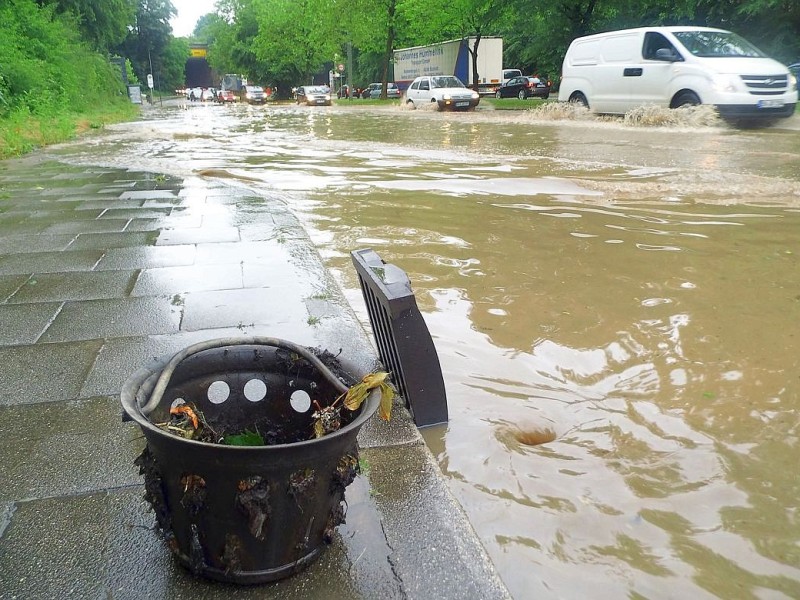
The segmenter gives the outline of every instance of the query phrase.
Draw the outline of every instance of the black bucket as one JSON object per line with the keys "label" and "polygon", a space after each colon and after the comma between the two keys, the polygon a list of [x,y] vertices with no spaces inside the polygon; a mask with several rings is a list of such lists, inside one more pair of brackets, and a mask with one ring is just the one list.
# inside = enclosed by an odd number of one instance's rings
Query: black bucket
{"label": "black bucket", "polygon": [[[125,384],[120,397],[126,414],[140,425],[148,445],[136,462],[145,478],[146,497],[155,511],[158,525],[175,557],[195,574],[233,583],[262,583],[289,576],[310,564],[331,540],[335,527],[344,521],[344,491],[358,473],[357,431],[379,406],[379,392],[374,390],[357,412],[343,409],[340,429],[313,439],[313,414],[318,406],[329,406],[349,388],[317,356],[302,346],[273,338],[254,337],[218,340],[198,344],[151,368],[140,369]],[[221,436],[257,429],[269,446],[231,446],[185,439],[155,425],[170,421],[170,407],[183,402],[196,406],[213,432]]]}

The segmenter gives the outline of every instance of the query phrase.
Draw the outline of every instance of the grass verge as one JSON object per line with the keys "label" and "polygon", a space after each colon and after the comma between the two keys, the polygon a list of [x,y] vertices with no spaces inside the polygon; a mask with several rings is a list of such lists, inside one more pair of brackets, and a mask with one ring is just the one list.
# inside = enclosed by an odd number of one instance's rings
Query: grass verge
{"label": "grass verge", "polygon": [[76,113],[67,112],[45,115],[33,115],[26,111],[16,111],[0,119],[0,160],[20,156],[41,147],[66,141],[92,130],[102,129],[107,124],[132,120],[139,115],[139,106],[127,102],[120,102],[86,112]]}

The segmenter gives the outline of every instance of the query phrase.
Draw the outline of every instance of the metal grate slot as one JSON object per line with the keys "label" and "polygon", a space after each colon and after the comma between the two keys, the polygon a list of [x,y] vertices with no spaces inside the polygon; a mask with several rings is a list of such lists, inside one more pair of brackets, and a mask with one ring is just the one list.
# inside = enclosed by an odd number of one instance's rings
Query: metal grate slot
{"label": "metal grate slot", "polygon": [[400,268],[384,262],[372,249],[364,249],[350,253],[358,275],[380,359],[392,376],[392,380],[400,395],[404,398],[417,426],[422,427],[446,422],[448,418],[446,395],[440,364],[430,333],[418,309],[407,275]]}

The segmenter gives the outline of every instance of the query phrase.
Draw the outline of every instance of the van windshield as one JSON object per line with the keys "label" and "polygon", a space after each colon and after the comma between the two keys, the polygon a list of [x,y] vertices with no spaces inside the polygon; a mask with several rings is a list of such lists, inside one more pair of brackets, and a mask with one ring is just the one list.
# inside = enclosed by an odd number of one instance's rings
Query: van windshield
{"label": "van windshield", "polygon": [[732,32],[714,31],[681,31],[673,34],[692,55],[699,57],[766,57],[767,55],[740,36]]}

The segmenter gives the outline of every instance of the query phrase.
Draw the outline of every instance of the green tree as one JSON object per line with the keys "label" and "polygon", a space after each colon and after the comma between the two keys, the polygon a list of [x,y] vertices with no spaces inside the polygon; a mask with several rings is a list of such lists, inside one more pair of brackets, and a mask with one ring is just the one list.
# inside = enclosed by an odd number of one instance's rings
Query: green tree
{"label": "green tree", "polygon": [[130,59],[137,77],[142,81],[146,80],[147,73],[152,73],[157,87],[161,87],[164,75],[168,49],[172,39],[172,30],[168,20],[177,13],[170,0],[138,0],[135,23],[119,50],[122,55]]}
{"label": "green tree", "polygon": [[115,47],[123,41],[128,33],[128,29],[134,22],[136,6],[136,0],[40,0],[40,6],[52,6],[56,14],[69,14],[76,18],[82,39],[98,50],[108,50]]}
{"label": "green tree", "polygon": [[184,87],[185,81],[185,73],[186,61],[190,54],[188,41],[184,38],[171,38],[170,41],[163,54],[161,65],[161,88],[165,90],[175,90]]}

